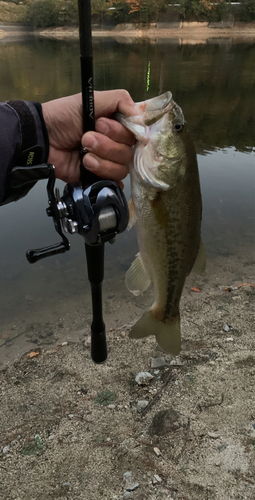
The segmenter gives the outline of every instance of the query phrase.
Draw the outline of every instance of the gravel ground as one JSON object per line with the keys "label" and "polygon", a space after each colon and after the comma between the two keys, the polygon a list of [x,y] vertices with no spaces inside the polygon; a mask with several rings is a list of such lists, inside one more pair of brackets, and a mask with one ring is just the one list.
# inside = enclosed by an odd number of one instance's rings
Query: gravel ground
{"label": "gravel ground", "polygon": [[[255,499],[255,399],[253,385],[255,372],[254,337],[254,269],[245,252],[233,258],[219,256],[209,263],[204,277],[190,276],[186,285],[181,304],[182,328],[182,349],[180,355],[174,359],[160,351],[153,338],[135,341],[128,338],[130,326],[152,302],[152,294],[148,293],[139,299],[130,297],[119,285],[117,296],[107,295],[107,282],[105,288],[107,300],[105,306],[109,357],[104,365],[94,365],[90,357],[89,327],[76,332],[68,316],[62,320],[69,332],[50,345],[42,342],[2,369],[0,373],[1,415],[0,426],[0,500],[40,500],[60,498],[64,500],[120,500],[130,498],[137,500],[206,500]],[[135,381],[138,372],[149,372],[152,376],[140,385]],[[157,358],[164,358],[160,367],[151,366]],[[31,326],[30,341],[37,332]],[[57,334],[52,324],[54,339]],[[77,342],[71,341],[76,336]]]}

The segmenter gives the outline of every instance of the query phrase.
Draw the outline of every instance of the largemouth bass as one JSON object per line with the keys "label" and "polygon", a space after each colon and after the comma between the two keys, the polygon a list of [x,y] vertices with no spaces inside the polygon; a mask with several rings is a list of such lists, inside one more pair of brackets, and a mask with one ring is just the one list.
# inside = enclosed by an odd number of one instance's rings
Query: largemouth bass
{"label": "largemouth bass", "polygon": [[140,320],[131,328],[130,338],[140,338],[155,334],[158,343],[166,352],[176,355],[180,352],[181,344],[179,303],[186,278],[193,268],[198,272],[204,272],[206,258],[200,235],[202,211],[201,193],[195,148],[189,134],[181,108],[173,100],[170,91],[165,94],[137,104],[137,116],[127,117],[119,114],[117,119],[127,128],[133,132],[138,141],[134,147],[133,163],[129,167],[131,183],[130,225],[136,225],[139,248],[140,252],[126,274],[126,284],[129,290],[137,295],[145,291],[152,281],[155,292],[155,300],[150,310],[144,313]]}

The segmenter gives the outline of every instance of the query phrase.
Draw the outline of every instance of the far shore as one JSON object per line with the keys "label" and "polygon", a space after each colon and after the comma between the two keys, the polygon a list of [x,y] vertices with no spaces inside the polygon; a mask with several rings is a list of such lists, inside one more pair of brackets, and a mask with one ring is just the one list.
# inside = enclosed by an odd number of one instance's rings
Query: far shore
{"label": "far shore", "polygon": [[[162,42],[165,39],[173,42],[171,43],[190,44],[205,43],[224,39],[234,43],[243,42],[251,42],[255,41],[255,22],[251,23],[211,23],[194,22],[190,23],[164,23],[152,24],[147,27],[140,25],[122,24],[110,29],[102,29],[92,26],[92,36],[95,38],[109,37],[126,43],[136,40],[148,39],[152,43]],[[67,39],[79,39],[79,31],[77,27],[63,27],[43,29],[33,31],[28,28],[16,26],[16,31],[14,27],[0,26],[0,39],[30,34],[62,40]]]}
{"label": "far shore", "polygon": [[[255,23],[212,23],[214,24],[193,22],[194,23],[164,23],[152,24],[146,28],[138,25],[122,24],[108,30],[104,29],[92,29],[92,36],[96,38],[105,37],[110,37],[125,42],[143,39],[149,39],[151,43],[167,39],[177,43],[186,44],[206,43],[211,39],[218,39],[223,38],[235,41],[255,41]],[[49,29],[38,32],[40,35],[62,39],[67,38],[79,38],[79,33],[78,29],[72,28],[57,28],[53,30]]]}

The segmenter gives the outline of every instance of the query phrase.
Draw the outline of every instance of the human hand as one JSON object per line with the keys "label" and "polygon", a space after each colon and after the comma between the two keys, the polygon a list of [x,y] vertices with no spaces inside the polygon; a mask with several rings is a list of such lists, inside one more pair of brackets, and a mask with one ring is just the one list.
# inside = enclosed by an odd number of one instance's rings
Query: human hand
{"label": "human hand", "polygon": [[88,132],[82,136],[82,101],[81,94],[65,97],[42,104],[43,115],[48,133],[50,146],[48,161],[54,165],[56,177],[67,183],[75,183],[80,181],[80,150],[81,144],[88,152],[82,160],[85,167],[100,177],[115,180],[121,184],[121,179],[124,179],[128,172],[127,165],[132,157],[132,147],[135,142],[134,136],[118,122],[112,119],[111,115],[117,111],[127,115],[132,115],[136,114],[134,103],[127,91],[123,90],[113,90],[109,91],[94,92],[95,110],[95,131]]}

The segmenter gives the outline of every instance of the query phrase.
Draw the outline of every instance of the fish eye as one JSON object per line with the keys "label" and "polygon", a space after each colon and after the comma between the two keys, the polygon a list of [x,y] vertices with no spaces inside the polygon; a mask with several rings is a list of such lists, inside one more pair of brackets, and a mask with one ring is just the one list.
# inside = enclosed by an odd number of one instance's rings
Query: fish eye
{"label": "fish eye", "polygon": [[175,122],[174,124],[174,128],[176,132],[180,133],[182,131],[183,127],[182,123],[178,121],[179,122]]}

